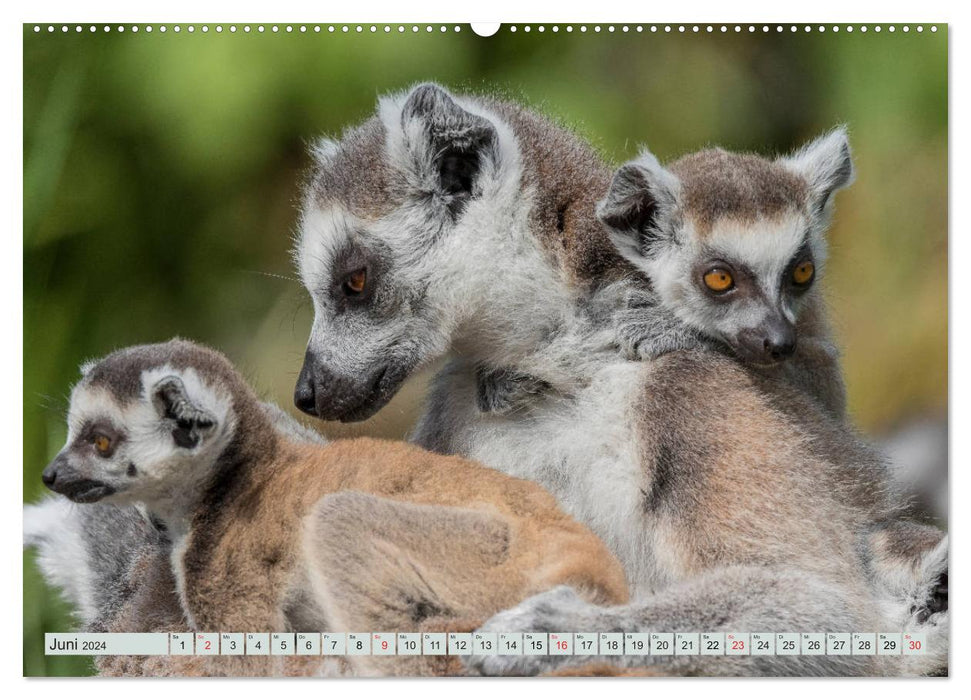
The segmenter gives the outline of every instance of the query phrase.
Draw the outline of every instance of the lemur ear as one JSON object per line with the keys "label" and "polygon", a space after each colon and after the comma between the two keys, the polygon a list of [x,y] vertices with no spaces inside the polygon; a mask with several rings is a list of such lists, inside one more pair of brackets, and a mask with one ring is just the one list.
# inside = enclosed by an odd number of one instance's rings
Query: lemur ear
{"label": "lemur ear", "polygon": [[152,391],[152,401],[159,415],[163,420],[171,423],[171,432],[173,440],[177,446],[190,449],[194,448],[213,431],[216,425],[216,419],[210,412],[192,402],[186,392],[184,384],[179,377],[172,375],[163,378],[156,383]]}
{"label": "lemur ear", "polygon": [[836,191],[853,183],[854,171],[846,127],[841,126],[814,140],[792,155],[782,159],[783,164],[804,177],[810,188],[809,203],[811,211],[818,216],[824,211]]}
{"label": "lemur ear", "polygon": [[322,137],[315,140],[311,145],[309,149],[311,155],[316,163],[321,166],[326,165],[333,157],[339,151],[340,145],[336,140],[326,137]]}
{"label": "lemur ear", "polygon": [[87,360],[81,364],[79,368],[79,372],[82,378],[86,377],[97,364],[97,360]]}
{"label": "lemur ear", "polygon": [[680,185],[676,176],[661,166],[656,157],[645,149],[638,158],[620,167],[613,178],[605,198],[597,206],[597,217],[607,227],[615,245],[623,256],[634,261],[649,255],[653,247],[665,237],[664,228],[665,219],[675,210]]}
{"label": "lemur ear", "polygon": [[401,112],[401,122],[424,182],[446,197],[449,211],[454,216],[461,212],[468,200],[476,195],[476,180],[486,156],[493,155],[497,140],[497,133],[493,124],[485,118],[465,110],[442,88],[433,84],[424,84],[414,88],[407,97]]}

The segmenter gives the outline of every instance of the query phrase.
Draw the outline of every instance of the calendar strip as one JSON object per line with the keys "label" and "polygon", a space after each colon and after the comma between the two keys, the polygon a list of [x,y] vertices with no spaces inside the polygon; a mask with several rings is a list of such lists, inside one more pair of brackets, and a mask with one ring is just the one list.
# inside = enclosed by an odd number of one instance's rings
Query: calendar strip
{"label": "calendar strip", "polygon": [[423,655],[539,655],[671,656],[716,655],[918,655],[926,653],[926,634],[912,632],[900,633],[735,632],[617,633],[613,632],[555,633],[520,632],[514,633],[419,633],[415,632],[307,633],[232,633],[199,632],[191,633],[45,633],[45,655],[164,655],[369,656]]}

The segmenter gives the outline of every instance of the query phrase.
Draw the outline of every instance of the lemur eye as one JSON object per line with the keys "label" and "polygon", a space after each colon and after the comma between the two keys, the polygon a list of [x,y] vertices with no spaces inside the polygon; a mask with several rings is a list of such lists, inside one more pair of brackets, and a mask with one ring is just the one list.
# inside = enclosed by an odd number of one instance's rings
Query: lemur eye
{"label": "lemur eye", "polygon": [[706,286],[711,290],[719,293],[729,291],[734,285],[734,281],[731,273],[723,268],[713,268],[704,274],[703,280]]}
{"label": "lemur eye", "polygon": [[111,439],[104,435],[99,434],[94,437],[92,442],[96,450],[103,456],[108,454],[112,445]]}
{"label": "lemur eye", "polygon": [[792,274],[792,280],[796,285],[805,286],[809,284],[814,279],[814,267],[813,263],[809,261],[805,261],[794,268]]}
{"label": "lemur eye", "polygon": [[345,279],[343,285],[344,292],[349,296],[358,296],[365,290],[367,279],[367,270],[363,268],[350,273]]}

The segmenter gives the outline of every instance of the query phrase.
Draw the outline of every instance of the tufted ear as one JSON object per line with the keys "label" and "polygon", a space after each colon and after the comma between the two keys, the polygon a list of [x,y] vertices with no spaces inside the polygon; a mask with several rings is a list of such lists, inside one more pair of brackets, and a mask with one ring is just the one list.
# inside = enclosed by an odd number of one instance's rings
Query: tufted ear
{"label": "tufted ear", "polygon": [[406,134],[414,136],[409,142],[418,164],[437,192],[446,198],[449,211],[454,217],[459,214],[469,199],[476,195],[476,183],[484,158],[493,155],[497,142],[497,129],[488,119],[465,110],[442,88],[433,84],[423,84],[414,88],[405,99],[401,114],[402,126]]}
{"label": "tufted ear", "polygon": [[152,388],[152,401],[160,418],[169,424],[173,440],[178,447],[190,449],[195,448],[211,434],[216,426],[216,420],[212,413],[193,403],[187,394],[183,382],[179,377],[173,375],[162,378]]}
{"label": "tufted ear", "polygon": [[309,151],[316,164],[320,166],[324,166],[336,155],[340,148],[339,142],[333,139],[326,137],[322,137],[315,140],[310,146]]}
{"label": "tufted ear", "polygon": [[79,372],[82,378],[87,376],[92,369],[98,364],[98,360],[87,360],[81,364],[79,368]]}
{"label": "tufted ear", "polygon": [[784,165],[804,178],[808,184],[810,190],[809,199],[810,210],[817,215],[823,213],[836,191],[853,183],[854,171],[846,127],[840,126],[814,140],[792,155],[780,160]]}
{"label": "tufted ear", "polygon": [[664,224],[676,207],[680,186],[676,176],[661,166],[656,157],[645,149],[638,158],[620,167],[614,175],[606,196],[597,207],[598,218],[607,228],[615,245],[624,257],[636,261],[650,255],[654,247],[668,237]]}

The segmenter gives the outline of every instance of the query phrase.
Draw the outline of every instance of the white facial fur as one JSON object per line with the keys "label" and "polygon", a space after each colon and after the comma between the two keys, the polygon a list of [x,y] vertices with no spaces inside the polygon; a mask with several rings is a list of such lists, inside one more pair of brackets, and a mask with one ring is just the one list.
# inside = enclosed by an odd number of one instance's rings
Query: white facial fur
{"label": "white facial fur", "polygon": [[[786,281],[784,277],[790,264],[807,239],[810,223],[804,213],[791,211],[781,216],[751,222],[723,219],[716,222],[708,235],[703,238],[698,235],[692,220],[686,220],[679,235],[681,245],[664,247],[655,258],[640,257],[636,262],[652,280],[663,304],[685,323],[705,333],[729,340],[742,328],[756,327],[773,308],[778,309],[792,323],[796,322],[801,305],[799,297],[782,294]],[[699,261],[711,259],[743,264],[754,274],[764,298],[733,302],[729,305],[714,303],[698,284],[696,266]],[[826,254],[825,241],[819,236],[809,235],[808,240],[817,276],[821,273]]]}
{"label": "white facial fur", "polygon": [[[460,108],[487,119],[497,132],[497,146],[476,175],[476,192],[457,221],[446,223],[432,219],[421,195],[435,186],[429,180],[434,171],[426,159],[425,135],[418,121],[400,122],[405,93],[381,100],[379,113],[385,128],[386,159],[414,192],[380,220],[361,221],[339,205],[306,201],[294,258],[314,302],[315,320],[308,346],[348,375],[364,372],[401,337],[408,337],[423,362],[445,353],[456,336],[462,336],[461,351],[475,354],[487,346],[492,354],[483,360],[498,364],[516,357],[524,347],[534,347],[536,335],[546,330],[542,321],[554,309],[570,308],[567,291],[545,260],[537,242],[527,228],[532,195],[523,189],[521,156],[513,131],[498,117],[476,103],[453,96]],[[333,258],[351,240],[386,253],[391,264],[383,273],[389,284],[406,296],[420,289],[420,302],[382,318],[379,323],[361,323],[351,330],[329,310],[325,294],[330,293]],[[489,343],[478,342],[485,335]]]}
{"label": "white facial fur", "polygon": [[[813,295],[811,286],[795,284],[789,277],[791,266],[804,261],[795,259],[805,245],[817,279],[826,259],[825,239],[833,193],[852,182],[853,170],[846,130],[840,127],[813,141],[794,154],[771,162],[715,149],[685,156],[668,170],[648,151],[619,169],[597,211],[619,252],[649,277],[662,305],[685,325],[706,336],[723,341],[755,362],[761,358],[761,340],[768,349],[771,335],[787,353],[795,346],[786,336]],[[721,295],[712,293],[702,282],[705,269],[726,268],[739,285]],[[759,201],[764,188],[766,203]],[[693,186],[694,195],[683,194]],[[694,178],[681,183],[680,176]],[[773,195],[773,183],[781,187]],[[713,196],[722,198],[715,206]]]}
{"label": "white facial fur", "polygon": [[[225,393],[203,381],[194,369],[178,369],[165,365],[141,373],[142,396],[128,404],[121,404],[107,388],[89,385],[84,380],[72,391],[67,443],[64,451],[73,469],[85,477],[103,482],[116,490],[104,500],[117,503],[141,502],[162,518],[182,515],[198,495],[215,462],[233,434],[235,422],[231,398]],[[164,418],[151,400],[158,382],[169,377],[181,379],[187,398],[215,418],[215,428],[194,447],[180,447],[172,437],[172,421]],[[79,442],[80,431],[89,423],[110,425],[120,436],[113,454],[103,457]]]}

